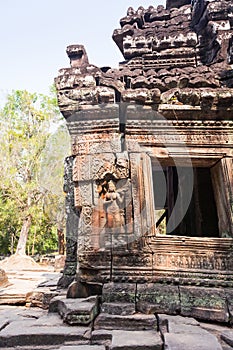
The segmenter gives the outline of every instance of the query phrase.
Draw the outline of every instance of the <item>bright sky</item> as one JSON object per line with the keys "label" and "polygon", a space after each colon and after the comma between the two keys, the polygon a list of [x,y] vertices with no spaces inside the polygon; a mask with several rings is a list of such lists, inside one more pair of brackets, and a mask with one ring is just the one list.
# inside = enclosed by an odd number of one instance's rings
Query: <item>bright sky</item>
{"label": "bright sky", "polygon": [[49,86],[53,84],[53,80],[60,68],[69,67],[69,61],[65,51],[67,46],[71,44],[84,44],[88,54],[90,63],[100,66],[106,65],[116,67],[123,58],[112,38],[113,29],[120,28],[119,22],[120,18],[124,17],[129,6],[136,9],[141,5],[147,9],[151,4],[155,7],[160,4],[165,5],[165,0],[85,0],[41,0],[37,1],[27,0],[10,0],[1,2],[0,40],[1,45],[0,86],[0,102],[4,100],[4,96],[13,89],[26,89],[32,92],[38,92],[47,93]]}

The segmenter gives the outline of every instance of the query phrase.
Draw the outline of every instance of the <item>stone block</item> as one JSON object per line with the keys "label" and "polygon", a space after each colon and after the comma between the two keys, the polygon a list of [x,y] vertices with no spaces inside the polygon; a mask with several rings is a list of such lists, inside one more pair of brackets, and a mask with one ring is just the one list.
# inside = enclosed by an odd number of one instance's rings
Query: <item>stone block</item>
{"label": "stone block", "polygon": [[136,284],[132,283],[115,283],[111,282],[103,285],[103,301],[109,303],[115,302],[118,303],[132,303],[134,306],[135,302],[136,288]]}
{"label": "stone block", "polygon": [[181,310],[181,316],[189,316],[208,321],[227,322],[229,321],[229,316],[227,308],[226,299],[224,289],[220,288],[213,288],[191,287],[186,287],[180,286]]}
{"label": "stone block", "polygon": [[[72,154],[77,155],[85,155],[89,154],[91,155],[121,152],[121,140],[119,134],[116,132],[119,130],[112,130],[111,134],[101,134],[101,135],[96,132],[98,130],[92,130],[91,135],[81,135],[73,138],[72,149]],[[117,129],[117,126],[119,122],[118,120],[114,120],[115,128],[113,125],[113,129]],[[78,131],[78,124],[77,129]],[[95,123],[96,125],[96,120]]]}
{"label": "stone block", "polygon": [[1,291],[0,296],[0,305],[24,305],[26,302],[26,297],[27,293],[20,292],[15,289],[16,290],[5,291]]}
{"label": "stone block", "polygon": [[199,333],[196,329],[194,333],[190,332],[191,333],[166,333],[164,337],[165,349],[168,350],[175,350],[173,349],[185,350],[189,349],[196,350],[222,350],[221,346],[218,342],[216,337],[212,335],[207,332],[203,334],[203,330],[198,327],[195,327],[199,329]]}
{"label": "stone block", "polygon": [[194,326],[199,326],[200,324],[197,320],[191,317],[185,317],[178,315],[172,315],[160,314],[156,316],[158,316],[159,322],[163,323],[165,321],[169,323],[180,324]]}
{"label": "stone block", "polygon": [[102,304],[101,309],[102,312],[105,313],[125,316],[126,315],[131,315],[135,313],[135,304],[133,303],[106,303],[106,302]]}
{"label": "stone block", "polygon": [[[73,181],[88,181],[97,180],[103,178],[106,173],[113,173],[115,170],[115,166],[116,158],[114,153],[104,153],[96,154],[92,155],[88,154],[88,148],[85,154],[76,156],[74,161],[73,174]],[[101,148],[101,143],[99,143],[99,148]]]}
{"label": "stone block", "polygon": [[188,317],[183,317],[178,315],[174,316],[175,315],[158,314],[157,316],[159,329],[162,334],[169,332],[171,329],[172,326],[173,330],[176,329],[176,324],[178,328],[178,329],[182,327],[189,326],[199,326],[199,322],[196,320],[192,318]]}
{"label": "stone block", "polygon": [[61,301],[61,300],[65,300],[66,299],[66,295],[64,294],[63,296],[59,295],[54,297],[55,298],[52,298],[49,305],[49,310],[47,310],[51,313],[57,313],[58,311],[58,306]]}
{"label": "stone block", "polygon": [[13,322],[2,330],[0,333],[0,348],[8,347],[12,347],[27,346],[31,349],[34,349],[36,345],[59,345],[69,341],[70,342],[87,341],[90,329],[86,327],[76,327],[74,328],[66,325],[62,325],[60,321],[59,325],[54,318],[47,318],[47,322],[46,325],[34,321],[34,323],[30,321],[19,321]]}
{"label": "stone block", "polygon": [[111,271],[111,251],[107,250],[103,251],[89,252],[84,252],[80,251],[79,258],[79,272],[80,280],[87,282],[107,283],[110,279]]}
{"label": "stone block", "polygon": [[158,332],[154,331],[124,331],[114,330],[113,333],[112,345],[110,347],[111,350],[162,350],[163,346],[163,343],[161,338]]}
{"label": "stone block", "polygon": [[204,329],[200,326],[199,322],[192,318],[188,317],[177,316],[167,315],[158,315],[159,328],[161,333],[164,338],[165,344],[165,349],[169,349],[172,350],[177,349],[182,350],[186,349],[197,350],[209,350],[211,349],[220,350],[222,349],[215,335]]}
{"label": "stone block", "polygon": [[12,306],[11,306],[4,305],[0,306],[0,328],[1,330],[5,328],[3,324],[9,323],[13,321],[28,320],[30,319],[34,321],[46,315],[47,317],[47,310],[45,310],[37,308],[29,308],[25,306],[26,307]]}
{"label": "stone block", "polygon": [[3,288],[1,287],[6,287],[9,283],[8,278],[5,271],[2,269],[0,269],[0,287]]}
{"label": "stone block", "polygon": [[96,296],[87,298],[67,299],[64,297],[54,299],[50,306],[50,311],[57,311],[62,318],[63,318],[64,322],[70,325],[86,325],[90,324],[97,315],[99,311],[99,298]]}
{"label": "stone block", "polygon": [[43,309],[48,309],[49,307],[50,302],[54,297],[58,295],[58,292],[54,291],[52,291],[48,288],[39,288],[31,292],[27,293],[26,298],[26,303],[29,307],[29,305],[32,307],[39,307]]}
{"label": "stone block", "polygon": [[233,347],[233,330],[225,330],[225,331],[221,333],[221,339],[223,339],[226,343],[232,347]]}
{"label": "stone block", "polygon": [[74,191],[75,207],[90,206],[93,204],[93,192],[92,183],[89,181],[79,181],[78,184],[75,184]]}
{"label": "stone block", "polygon": [[176,314],[180,312],[180,307],[179,290],[177,286],[161,284],[153,283],[147,283],[143,284],[138,284],[137,287],[137,298],[136,296],[137,302],[136,307],[138,311],[148,314],[153,313],[159,313]]}
{"label": "stone block", "polygon": [[228,288],[226,289],[225,290],[227,305],[229,313],[229,320],[232,325],[233,323],[233,289]]}
{"label": "stone block", "polygon": [[132,331],[136,329],[139,330],[153,330],[157,329],[157,321],[154,315],[146,315],[138,313],[137,314],[124,316],[118,315],[113,315],[101,313],[96,319],[94,324],[94,328],[97,329],[109,329],[111,330],[115,329],[128,330]]}
{"label": "stone block", "polygon": [[141,283],[152,279],[152,270],[153,264],[152,260],[153,258],[151,252],[143,252],[140,245],[140,239],[135,235],[134,242],[130,243],[131,247],[127,251],[125,246],[113,247],[112,272],[112,277],[115,282],[124,282],[128,284],[132,284],[132,282],[136,282]]}
{"label": "stone block", "polygon": [[110,330],[102,329],[98,329],[100,330],[96,330],[92,331],[91,336],[91,344],[104,344],[106,345],[111,343],[112,339],[112,331]]}

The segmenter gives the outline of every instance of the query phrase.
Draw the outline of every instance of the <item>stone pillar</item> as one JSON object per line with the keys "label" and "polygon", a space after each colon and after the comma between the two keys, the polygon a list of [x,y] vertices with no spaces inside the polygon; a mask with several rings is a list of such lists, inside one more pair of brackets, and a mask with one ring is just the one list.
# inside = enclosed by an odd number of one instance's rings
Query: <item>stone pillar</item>
{"label": "stone pillar", "polygon": [[61,278],[58,283],[58,287],[65,288],[74,280],[76,276],[77,264],[77,244],[78,234],[79,212],[79,208],[75,207],[74,196],[73,169],[74,156],[70,156],[65,159],[65,163],[64,186],[64,191],[66,194],[65,207],[66,205],[66,257],[64,270]]}
{"label": "stone pillar", "polygon": [[215,199],[217,207],[218,218],[219,232],[221,237],[233,237],[233,158],[223,158],[211,169],[211,173],[214,191]]}

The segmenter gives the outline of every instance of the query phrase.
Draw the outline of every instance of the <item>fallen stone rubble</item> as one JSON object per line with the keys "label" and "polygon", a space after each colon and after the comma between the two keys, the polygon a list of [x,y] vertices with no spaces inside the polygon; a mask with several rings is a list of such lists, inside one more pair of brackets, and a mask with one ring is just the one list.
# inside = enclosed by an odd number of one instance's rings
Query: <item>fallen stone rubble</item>
{"label": "fallen stone rubble", "polygon": [[[148,315],[137,313],[126,315],[119,315],[101,312],[100,298],[96,296],[83,299],[67,299],[63,296],[53,298],[48,311],[35,307],[0,305],[0,350],[7,350],[17,349],[22,350],[50,350],[128,350],[132,349],[141,350],[212,350],[229,350],[233,348],[233,330],[225,326],[205,323],[201,323],[192,318],[179,316],[161,314],[155,315]],[[118,309],[113,307],[114,312]]]}
{"label": "fallen stone rubble", "polygon": [[[120,288],[117,294],[109,294],[106,288],[103,297],[95,295],[79,298],[68,298],[69,293],[65,290],[58,289],[56,284],[61,274],[50,271],[24,271],[20,273],[12,272],[8,274],[10,285],[0,288],[0,350],[72,350],[76,349],[83,350],[178,350],[229,350],[233,348],[233,331],[229,326],[208,322],[202,323],[190,317],[185,317],[178,315],[168,315],[161,312],[141,313],[132,301],[130,290],[125,295]],[[121,295],[125,296],[121,301]]]}

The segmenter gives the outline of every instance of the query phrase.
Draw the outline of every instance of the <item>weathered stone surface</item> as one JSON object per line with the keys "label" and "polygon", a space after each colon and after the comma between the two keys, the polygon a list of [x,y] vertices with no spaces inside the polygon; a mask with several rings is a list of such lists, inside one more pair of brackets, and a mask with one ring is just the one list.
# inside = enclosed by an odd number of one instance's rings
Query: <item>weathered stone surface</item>
{"label": "weathered stone surface", "polygon": [[0,290],[0,305],[25,305],[26,303],[30,304],[29,296],[33,294],[33,291],[37,291],[40,296],[38,303],[42,306],[42,302],[43,297],[46,305],[46,300],[48,301],[51,295],[56,295],[56,293],[49,288],[38,288],[39,284],[46,283],[50,278],[50,282],[56,290],[56,284],[60,274],[51,271],[50,267],[44,267],[41,272],[37,270],[25,271],[12,271],[8,273],[9,284]]}
{"label": "weathered stone surface", "polygon": [[87,325],[91,323],[97,315],[99,311],[99,300],[98,296],[95,296],[87,298],[67,299],[64,297],[58,297],[54,298],[50,304],[49,312],[58,312],[63,319],[65,323],[72,325]]}
{"label": "weathered stone surface", "polygon": [[233,347],[233,331],[231,330],[227,331],[226,329],[225,331],[221,333],[221,338],[228,344]]}
{"label": "weathered stone surface", "polygon": [[230,324],[233,324],[233,289],[226,288],[225,291],[227,305],[229,313],[229,318]]}
{"label": "weathered stone surface", "polygon": [[96,253],[95,254],[87,252],[79,255],[79,260],[80,264],[79,275],[81,280],[86,282],[90,282],[105,283],[109,282],[111,273],[111,253],[110,251],[105,249],[106,250],[94,252]]}
{"label": "weathered stone surface", "polygon": [[180,312],[181,305],[180,304],[179,290],[177,286],[174,286],[158,284],[147,283],[145,284],[137,284],[137,302],[136,307],[139,312],[142,312],[147,314],[152,313],[159,313],[176,314]]}
{"label": "weathered stone surface", "polygon": [[122,349],[129,350],[162,350],[163,346],[163,343],[160,336],[158,332],[154,331],[119,331],[115,330],[114,329],[113,334],[112,344],[110,348],[112,350],[118,350]]}
{"label": "weathered stone surface", "polygon": [[[93,345],[78,345],[78,349],[81,350],[105,350],[105,346]],[[56,350],[77,350],[77,345],[73,346],[63,346]]]}
{"label": "weathered stone surface", "polygon": [[73,171],[74,157],[73,155],[66,158],[64,162],[64,191],[66,194],[65,205],[67,218],[66,216],[66,257],[65,264],[62,277],[58,280],[58,286],[61,288],[67,288],[74,279],[76,275],[77,263],[77,249],[78,231],[78,227],[80,212],[75,206],[74,190],[73,175]]}
{"label": "weathered stone surface", "polygon": [[88,339],[89,329],[84,327],[75,327],[75,329],[72,327],[62,325],[60,322],[59,326],[56,320],[55,324],[50,318],[46,318],[46,325],[36,324],[36,322],[26,321],[13,322],[1,331],[0,336],[0,347],[28,346],[39,345],[37,344],[50,345],[61,344],[67,341],[87,341]]}
{"label": "weathered stone surface", "polygon": [[91,344],[98,344],[109,345],[111,343],[112,339],[112,330],[101,329],[97,330],[99,329],[95,330],[93,330],[91,334]]}
{"label": "weathered stone surface", "polygon": [[46,315],[47,315],[47,311],[42,309],[34,308],[30,308],[23,306],[17,306],[1,305],[0,308],[0,319],[2,323],[5,322],[9,322],[15,321],[26,320],[30,319],[35,320]]}
{"label": "weathered stone surface", "polygon": [[160,314],[158,317],[159,327],[160,331],[164,338],[164,343],[165,349],[176,349],[183,350],[189,348],[193,350],[198,349],[207,350],[211,349],[222,350],[222,348],[218,341],[216,336],[212,334],[201,328],[199,322],[192,318],[179,316],[165,315]]}
{"label": "weathered stone surface", "polygon": [[135,303],[136,289],[136,284],[134,283],[126,283],[128,284],[122,283],[116,283],[110,282],[112,283],[108,283],[104,284],[103,289],[103,301],[109,303],[114,302],[119,303],[119,302],[136,304]]}
{"label": "weathered stone surface", "polygon": [[146,315],[138,313],[133,315],[124,316],[118,315],[113,315],[101,313],[96,319],[94,324],[94,328],[97,329],[107,329],[136,330],[134,329],[141,330],[147,330],[156,329],[157,325],[157,323],[156,319],[154,315]]}
{"label": "weathered stone surface", "polygon": [[215,337],[207,333],[208,334],[202,334],[204,333],[200,330],[196,330],[196,332],[191,332],[187,334],[182,334],[167,333],[164,338],[165,340],[165,349],[168,350],[172,350],[176,349],[183,350],[187,350],[187,348],[189,348],[193,350],[222,350],[221,346],[218,342]]}
{"label": "weathered stone surface", "polygon": [[0,269],[0,287],[6,287],[9,283],[6,272],[2,269]]}
{"label": "weathered stone surface", "polygon": [[[101,306],[101,311],[104,313],[119,315],[123,315],[121,316],[127,315],[131,315],[135,313],[135,304],[133,303],[125,303],[121,302],[117,303],[108,303],[104,302]],[[142,310],[137,310],[140,311]]]}
{"label": "weathered stone surface", "polygon": [[[178,315],[175,316],[171,315],[162,314],[158,314],[157,316],[158,320],[158,326],[161,333],[162,334],[164,334],[170,331],[170,327],[171,327],[175,328],[177,324],[178,330],[180,325],[182,327],[189,326],[199,326],[199,322],[194,319],[189,317],[185,317]],[[186,329],[189,330],[189,329],[190,328]]]}
{"label": "weathered stone surface", "polygon": [[48,288],[38,288],[40,289],[35,289],[35,290],[31,292],[26,295],[26,303],[28,306],[35,307],[39,307],[43,309],[48,309],[51,299],[58,295],[58,292],[56,291],[52,291]]}
{"label": "weathered stone surface", "polygon": [[213,320],[220,322],[229,322],[229,317],[225,296],[224,289],[216,288],[210,288],[212,289],[197,287],[184,287],[180,287],[181,309],[181,314],[184,316],[190,316],[210,321]]}
{"label": "weathered stone surface", "polygon": [[17,290],[11,290],[11,291],[8,295],[7,291],[4,295],[1,295],[0,301],[0,305],[23,305],[26,303],[26,299],[27,291],[24,293],[17,292]]}
{"label": "weathered stone surface", "polygon": [[[130,250],[120,249],[116,246],[113,252],[112,271],[113,278],[114,282],[123,284],[127,281],[131,286],[132,282],[144,283],[152,279],[153,273],[153,256],[151,252],[146,249],[145,250],[141,249],[140,245],[142,245],[143,236],[142,232],[147,229],[146,228],[147,219],[150,220],[149,213],[149,205],[144,207],[141,214],[141,210],[140,205],[139,206],[140,201],[145,201],[146,194],[144,193],[140,196],[138,193],[137,186],[139,182],[139,178],[135,179],[135,177],[132,182],[132,193],[134,208],[134,213],[138,212],[138,217],[134,221],[134,234],[129,236],[129,242]],[[144,217],[144,221],[140,219],[141,215]],[[132,269],[132,266],[137,266],[137,269]],[[133,168],[132,171],[133,174]]]}
{"label": "weathered stone surface", "polygon": [[227,334],[232,329],[228,326],[224,326],[223,324],[215,323],[200,322],[200,326],[211,334],[217,337],[217,338],[223,349],[224,350],[230,350],[233,348],[228,344],[227,344],[221,336],[226,331]]}

